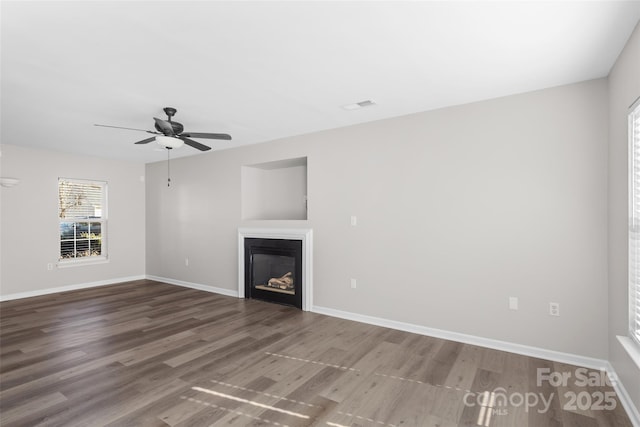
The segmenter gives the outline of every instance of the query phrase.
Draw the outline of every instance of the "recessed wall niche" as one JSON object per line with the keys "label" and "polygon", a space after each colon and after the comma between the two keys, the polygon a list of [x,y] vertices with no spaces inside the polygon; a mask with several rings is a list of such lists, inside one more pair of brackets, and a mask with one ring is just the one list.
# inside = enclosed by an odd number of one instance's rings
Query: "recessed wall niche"
{"label": "recessed wall niche", "polygon": [[241,172],[242,214],[242,220],[307,220],[307,157],[302,157],[242,166]]}

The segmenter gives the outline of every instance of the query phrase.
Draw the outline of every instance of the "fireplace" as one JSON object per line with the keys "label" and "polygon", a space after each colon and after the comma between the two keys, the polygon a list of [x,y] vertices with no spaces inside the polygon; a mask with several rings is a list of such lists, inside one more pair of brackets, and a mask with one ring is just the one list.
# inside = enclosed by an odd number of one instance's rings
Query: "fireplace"
{"label": "fireplace", "polygon": [[255,229],[239,228],[238,233],[239,279],[238,294],[240,298],[252,298],[296,307],[306,311],[311,309],[312,294],[311,287],[312,283],[311,264],[311,241],[312,233],[310,229]]}
{"label": "fireplace", "polygon": [[302,244],[301,240],[252,238],[244,238],[245,254],[245,297],[283,304],[302,308],[302,288],[301,284],[302,272]]}

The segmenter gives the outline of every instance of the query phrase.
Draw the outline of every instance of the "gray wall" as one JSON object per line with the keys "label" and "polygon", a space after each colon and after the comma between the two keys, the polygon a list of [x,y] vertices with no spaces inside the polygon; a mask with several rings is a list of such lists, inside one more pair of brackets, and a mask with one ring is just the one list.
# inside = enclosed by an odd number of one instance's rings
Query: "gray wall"
{"label": "gray wall", "polygon": [[[1,235],[0,296],[49,290],[54,288],[115,280],[144,275],[145,245],[144,227],[145,207],[145,184],[140,178],[145,173],[143,164],[133,164],[43,150],[38,150],[3,144],[1,148],[0,175],[19,178],[21,183],[11,188],[0,188],[0,227]],[[55,267],[59,256],[58,232],[58,200],[57,193],[58,177],[108,181],[108,231],[109,263],[63,268]],[[46,268],[49,263],[54,265],[53,271]]]}
{"label": "gray wall", "polygon": [[627,239],[628,209],[628,108],[640,94],[640,27],[638,25],[617,61],[609,77],[609,165],[608,169],[609,217],[609,291],[608,295],[609,307],[609,358],[635,404],[640,410],[640,372],[618,341],[616,335],[627,335],[628,327],[628,244]]}
{"label": "gray wall", "polygon": [[[275,141],[270,143],[182,158],[172,162],[172,187],[166,188],[166,163],[147,164],[147,274],[232,290],[237,289],[236,231],[238,227],[311,227],[314,231],[314,305],[504,341],[599,358],[607,358],[607,172],[608,106],[607,79],[603,79]],[[308,157],[308,221],[241,221],[241,166],[304,156]],[[561,317],[548,316],[548,303],[560,302]],[[509,296],[519,297],[520,310],[508,310]],[[350,215],[357,215],[358,226],[350,226]],[[350,287],[350,277],[358,280],[357,290]]]}

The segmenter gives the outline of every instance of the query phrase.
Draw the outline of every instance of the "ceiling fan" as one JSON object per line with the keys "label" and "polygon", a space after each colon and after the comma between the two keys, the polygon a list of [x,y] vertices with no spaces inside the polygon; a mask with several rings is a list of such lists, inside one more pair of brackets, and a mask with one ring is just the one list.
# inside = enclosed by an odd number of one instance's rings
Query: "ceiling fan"
{"label": "ceiling fan", "polygon": [[217,139],[222,140],[231,140],[231,136],[223,133],[206,133],[184,132],[184,128],[182,124],[171,120],[178,110],[172,107],[167,107],[163,109],[168,118],[165,120],[154,117],[155,125],[155,131],[125,127],[95,124],[95,126],[141,131],[156,135],[156,136],[135,142],[135,144],[146,144],[155,141],[160,145],[169,150],[174,148],[178,148],[185,144],[202,151],[207,151],[212,148],[189,138]]}

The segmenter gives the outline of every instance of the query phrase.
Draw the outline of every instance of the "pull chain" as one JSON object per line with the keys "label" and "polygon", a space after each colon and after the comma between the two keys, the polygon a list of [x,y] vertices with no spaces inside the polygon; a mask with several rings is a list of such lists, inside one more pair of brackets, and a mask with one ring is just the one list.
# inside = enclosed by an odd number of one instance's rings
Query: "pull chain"
{"label": "pull chain", "polygon": [[171,180],[170,177],[170,149],[171,148],[167,147],[167,173],[168,181],[167,186],[170,187]]}

